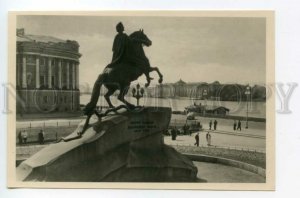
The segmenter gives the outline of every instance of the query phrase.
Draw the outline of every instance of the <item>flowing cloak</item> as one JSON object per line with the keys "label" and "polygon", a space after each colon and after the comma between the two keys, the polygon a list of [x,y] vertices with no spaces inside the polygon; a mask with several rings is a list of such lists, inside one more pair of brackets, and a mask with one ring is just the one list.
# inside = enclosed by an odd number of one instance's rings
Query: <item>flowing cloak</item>
{"label": "flowing cloak", "polygon": [[115,37],[112,50],[113,51],[113,55],[111,64],[109,65],[113,65],[121,62],[123,58],[125,53],[128,46],[129,38],[127,35],[127,34],[122,33],[118,33]]}
{"label": "flowing cloak", "polygon": [[112,68],[116,67],[119,63],[128,63],[134,67],[140,67],[144,69],[151,66],[148,59],[145,55],[143,50],[142,47],[139,49],[134,49],[131,44],[132,40],[127,34],[123,33],[118,33],[115,37],[112,50],[113,51],[113,55],[111,63],[106,66],[106,68]]}

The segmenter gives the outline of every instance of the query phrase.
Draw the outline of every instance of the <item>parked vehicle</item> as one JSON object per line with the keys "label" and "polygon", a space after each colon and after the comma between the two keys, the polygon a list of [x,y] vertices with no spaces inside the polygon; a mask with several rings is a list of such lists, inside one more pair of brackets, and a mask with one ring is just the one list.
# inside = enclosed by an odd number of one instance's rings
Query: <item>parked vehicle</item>
{"label": "parked vehicle", "polygon": [[191,112],[187,114],[187,120],[195,120],[195,113]]}
{"label": "parked vehicle", "polygon": [[201,105],[201,102],[199,105],[195,104],[190,106],[185,107],[185,111],[188,115],[193,112],[201,115],[217,115],[224,116],[228,115],[228,114],[230,110],[228,108],[221,106],[202,105]]}
{"label": "parked vehicle", "polygon": [[191,132],[201,131],[202,130],[202,126],[200,122],[196,120],[189,120],[191,121],[187,121],[187,122],[186,126],[187,125],[189,129],[187,129]]}

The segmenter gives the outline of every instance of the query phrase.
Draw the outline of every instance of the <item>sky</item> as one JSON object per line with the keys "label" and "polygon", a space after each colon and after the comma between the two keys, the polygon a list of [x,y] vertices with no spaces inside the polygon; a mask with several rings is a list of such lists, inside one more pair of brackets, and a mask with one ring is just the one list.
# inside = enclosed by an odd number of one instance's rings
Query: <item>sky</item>
{"label": "sky", "polygon": [[[25,34],[45,35],[52,36],[63,39],[76,40],[80,46],[79,50],[82,55],[80,59],[79,72],[80,70],[79,78],[81,84],[87,83],[91,86],[107,64],[111,61],[113,40],[116,34],[115,25],[120,21],[124,24],[126,33],[129,34],[142,28],[144,32],[152,42],[152,46],[148,47],[144,47],[145,52],[150,61],[150,64],[159,68],[164,77],[164,82],[171,83],[175,82],[181,79],[186,82],[211,82],[218,81],[222,83],[259,84],[264,84],[266,79],[266,22],[264,18],[258,18],[202,17],[154,17],[128,16],[124,17],[120,16],[19,16],[17,19],[17,28],[25,28]],[[150,75],[155,78],[155,84],[158,79],[158,75],[154,72]],[[137,82],[145,82],[145,78],[143,75]]]}

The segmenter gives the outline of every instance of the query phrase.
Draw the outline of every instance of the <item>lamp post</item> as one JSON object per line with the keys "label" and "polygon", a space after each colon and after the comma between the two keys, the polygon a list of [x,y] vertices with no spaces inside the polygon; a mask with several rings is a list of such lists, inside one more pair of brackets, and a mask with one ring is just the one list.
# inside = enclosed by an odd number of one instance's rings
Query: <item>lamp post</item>
{"label": "lamp post", "polygon": [[137,87],[132,89],[132,93],[133,97],[137,99],[137,106],[139,106],[139,99],[143,97],[144,93],[144,89],[139,87],[141,86],[138,84],[135,86]]}
{"label": "lamp post", "polygon": [[207,90],[205,88],[203,91],[203,97],[205,101],[205,106],[207,102]]}
{"label": "lamp post", "polygon": [[247,103],[246,118],[246,127],[244,128],[248,129],[248,118],[249,104],[249,97],[251,93],[249,84],[246,88],[245,94],[247,97]]}
{"label": "lamp post", "polygon": [[205,88],[203,91],[204,104],[203,109],[203,114],[205,117],[206,112],[207,100],[207,91]]}

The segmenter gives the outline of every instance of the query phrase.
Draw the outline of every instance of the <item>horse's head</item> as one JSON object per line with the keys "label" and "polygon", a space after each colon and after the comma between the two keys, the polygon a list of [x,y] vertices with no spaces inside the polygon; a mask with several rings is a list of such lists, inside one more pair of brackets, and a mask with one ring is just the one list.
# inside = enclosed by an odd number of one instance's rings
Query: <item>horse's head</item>
{"label": "horse's head", "polygon": [[130,36],[131,39],[136,42],[146,45],[148,47],[152,45],[152,41],[148,38],[146,34],[144,34],[144,32],[141,28],[141,30],[133,32]]}

